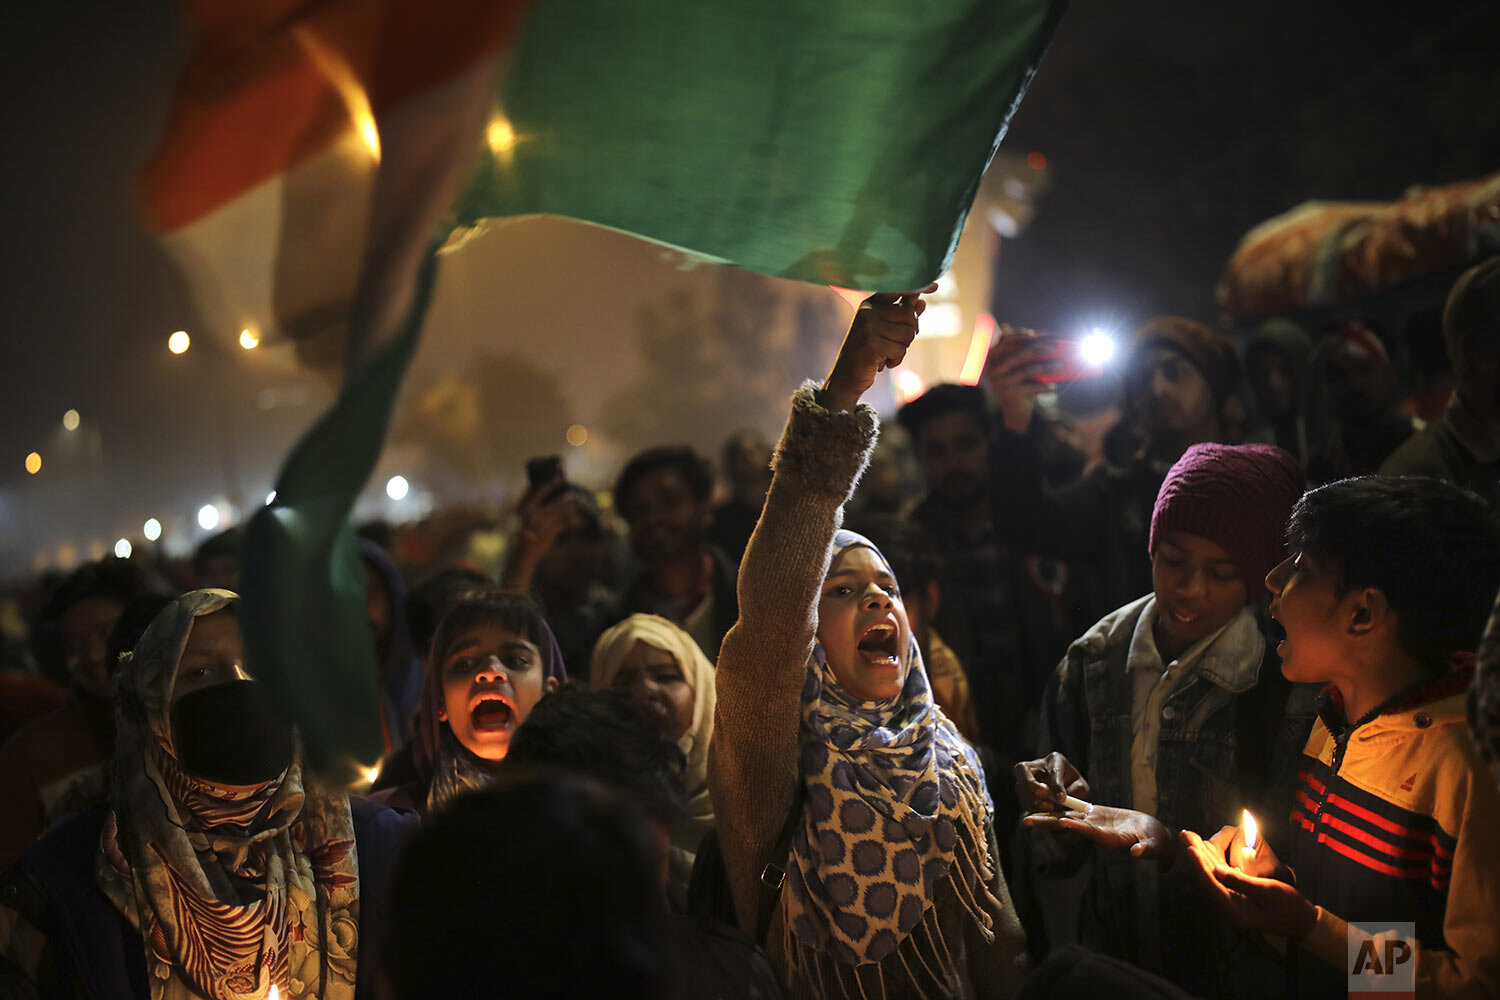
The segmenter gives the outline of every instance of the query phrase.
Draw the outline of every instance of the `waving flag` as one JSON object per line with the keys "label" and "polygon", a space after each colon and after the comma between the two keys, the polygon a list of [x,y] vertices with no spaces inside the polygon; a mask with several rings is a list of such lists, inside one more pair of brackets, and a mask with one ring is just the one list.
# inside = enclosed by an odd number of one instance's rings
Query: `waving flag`
{"label": "waving flag", "polygon": [[177,88],[163,141],[140,182],[145,213],[187,275],[205,319],[230,338],[247,329],[266,343],[291,342],[303,363],[346,373],[340,400],[294,452],[277,482],[277,503],[252,519],[247,538],[245,613],[251,666],[293,706],[314,767],[345,774],[380,751],[373,666],[348,513],[379,452],[392,402],[418,331],[431,272],[418,276],[434,239],[491,220],[546,212],[610,227],[773,275],[865,289],[919,288],[946,268],[981,176],[1062,12],[1060,0],[844,0],[652,0],[536,0],[536,4],[421,0],[189,0],[188,16],[199,42]]}

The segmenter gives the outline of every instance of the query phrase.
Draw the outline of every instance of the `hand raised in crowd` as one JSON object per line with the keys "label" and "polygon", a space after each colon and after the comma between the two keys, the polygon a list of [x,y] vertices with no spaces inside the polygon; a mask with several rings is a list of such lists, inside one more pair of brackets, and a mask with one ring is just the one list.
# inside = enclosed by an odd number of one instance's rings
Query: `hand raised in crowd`
{"label": "hand raised in crowd", "polygon": [[1300,939],[1310,932],[1317,920],[1317,907],[1294,887],[1278,879],[1251,875],[1227,864],[1224,848],[1231,842],[1226,837],[1223,844],[1217,842],[1224,831],[1208,842],[1192,831],[1183,831],[1181,837],[1195,879],[1212,900],[1224,919],[1237,928],[1281,935],[1293,939]]}
{"label": "hand raised in crowd", "polygon": [[1047,373],[1056,363],[1038,360],[1051,349],[1050,342],[1030,329],[1001,324],[986,363],[985,376],[1007,429],[1017,434],[1026,433],[1032,419],[1035,397],[1049,390],[1049,386],[1037,379]]}
{"label": "hand raised in crowd", "polygon": [[1013,766],[1014,788],[1017,799],[1024,811],[1060,812],[1066,809],[1062,801],[1068,795],[1086,801],[1091,793],[1088,783],[1074,765],[1061,753],[1055,751],[1040,759],[1017,763]]}
{"label": "hand raised in crowd", "polygon": [[1176,839],[1168,828],[1154,816],[1133,810],[1094,804],[1087,813],[1071,810],[1063,812],[1033,812],[1022,819],[1023,825],[1030,829],[1052,830],[1080,835],[1108,850],[1127,849],[1132,857],[1155,860],[1164,868],[1172,865],[1178,852]]}
{"label": "hand raised in crowd", "polygon": [[573,494],[558,488],[564,485],[564,478],[560,475],[547,482],[527,489],[520,502],[518,512],[521,524],[520,544],[540,555],[550,551],[556,541],[575,521],[578,515],[577,501]]}
{"label": "hand raised in crowd", "polygon": [[878,293],[869,297],[860,305],[822,390],[822,402],[831,410],[853,410],[863,393],[870,388],[879,372],[900,364],[919,330],[918,319],[925,307],[925,301],[919,296],[936,290],[936,283],[917,291],[905,293]]}

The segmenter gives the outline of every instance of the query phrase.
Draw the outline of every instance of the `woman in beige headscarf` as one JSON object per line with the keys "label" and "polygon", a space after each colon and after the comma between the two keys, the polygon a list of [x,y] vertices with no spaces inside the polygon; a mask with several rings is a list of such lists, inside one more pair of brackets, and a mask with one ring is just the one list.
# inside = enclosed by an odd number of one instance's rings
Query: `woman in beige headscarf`
{"label": "woman in beige headscarf", "polygon": [[676,740],[686,759],[684,778],[686,816],[672,831],[671,866],[673,875],[686,882],[702,838],[715,825],[707,775],[715,706],[714,669],[696,642],[679,627],[659,616],[641,613],[628,618],[603,633],[594,649],[589,681],[594,688],[615,687],[630,691],[636,698],[657,710],[669,735]]}

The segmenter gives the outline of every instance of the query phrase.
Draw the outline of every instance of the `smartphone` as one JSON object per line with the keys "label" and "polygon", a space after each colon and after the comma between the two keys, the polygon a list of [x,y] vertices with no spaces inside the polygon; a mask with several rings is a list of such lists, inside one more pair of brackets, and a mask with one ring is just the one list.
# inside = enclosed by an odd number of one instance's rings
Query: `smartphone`
{"label": "smartphone", "polygon": [[1051,369],[1034,377],[1039,382],[1048,385],[1076,381],[1100,374],[1100,366],[1085,359],[1080,340],[1051,337],[1046,339],[1048,345],[1032,359],[1039,363],[1051,363]]}
{"label": "smartphone", "polygon": [[556,481],[556,486],[550,491],[546,499],[551,499],[567,488],[563,476],[561,456],[553,455],[528,459],[525,467],[529,487],[534,491],[549,483]]}

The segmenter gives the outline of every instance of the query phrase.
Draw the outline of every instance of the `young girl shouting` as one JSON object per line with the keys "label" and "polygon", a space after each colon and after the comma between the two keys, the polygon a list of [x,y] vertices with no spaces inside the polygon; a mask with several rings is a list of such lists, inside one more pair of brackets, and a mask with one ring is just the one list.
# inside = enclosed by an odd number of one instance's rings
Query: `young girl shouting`
{"label": "young girl shouting", "polygon": [[372,797],[382,803],[427,814],[462,792],[488,784],[506,756],[512,736],[538,701],[568,679],[557,642],[540,611],[526,598],[486,588],[465,594],[446,612],[434,635],[414,739],[421,741],[425,759],[432,760],[431,777],[424,783],[420,778],[383,790]]}
{"label": "young girl shouting", "polygon": [[988,795],[978,758],[934,703],[895,579],[882,555],[863,537],[838,530],[843,510],[877,437],[876,413],[858,401],[880,370],[900,363],[915,334],[923,305],[918,294],[873,296],[861,305],[826,383],[799,389],[775,459],[773,483],[740,569],[738,621],[724,641],[717,664],[717,708],[710,776],[721,842],[740,926],[765,944],[796,996],[1002,997],[1012,995],[1024,969],[1024,941],[998,864]]}

